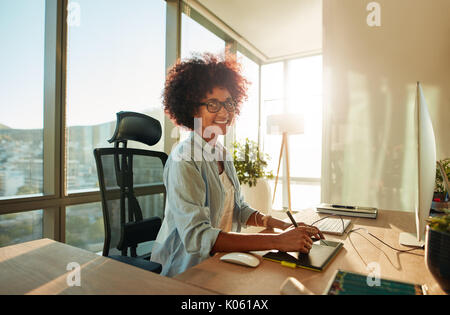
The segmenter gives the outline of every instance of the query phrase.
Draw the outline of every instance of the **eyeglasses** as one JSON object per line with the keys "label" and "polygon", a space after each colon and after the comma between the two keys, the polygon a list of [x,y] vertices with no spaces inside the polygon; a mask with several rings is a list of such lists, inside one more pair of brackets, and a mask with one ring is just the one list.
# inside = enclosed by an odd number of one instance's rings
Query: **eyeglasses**
{"label": "eyeglasses", "polygon": [[229,97],[226,101],[222,102],[219,101],[215,99],[208,100],[208,101],[204,103],[200,103],[201,106],[206,106],[209,113],[216,113],[220,111],[223,106],[228,112],[234,112],[236,108],[236,102],[230,98]]}

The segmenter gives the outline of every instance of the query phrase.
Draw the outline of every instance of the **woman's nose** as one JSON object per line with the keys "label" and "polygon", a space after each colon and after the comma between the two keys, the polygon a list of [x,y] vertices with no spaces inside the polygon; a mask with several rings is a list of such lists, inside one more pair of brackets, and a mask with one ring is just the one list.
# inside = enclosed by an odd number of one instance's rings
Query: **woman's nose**
{"label": "woman's nose", "polygon": [[220,110],[219,110],[218,114],[222,115],[220,116],[228,115],[229,113],[225,108],[225,106],[221,106]]}

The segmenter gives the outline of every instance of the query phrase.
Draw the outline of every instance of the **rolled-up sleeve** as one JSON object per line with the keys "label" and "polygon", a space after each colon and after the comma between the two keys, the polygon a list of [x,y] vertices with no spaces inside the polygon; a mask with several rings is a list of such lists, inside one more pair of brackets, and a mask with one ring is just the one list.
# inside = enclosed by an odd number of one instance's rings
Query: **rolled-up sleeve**
{"label": "rolled-up sleeve", "polygon": [[193,161],[182,161],[172,161],[166,178],[167,202],[173,216],[176,228],[183,244],[187,252],[192,255],[198,255],[202,257],[208,257],[217,239],[220,230],[211,226],[210,208],[205,206],[206,192],[207,188],[200,171]]}

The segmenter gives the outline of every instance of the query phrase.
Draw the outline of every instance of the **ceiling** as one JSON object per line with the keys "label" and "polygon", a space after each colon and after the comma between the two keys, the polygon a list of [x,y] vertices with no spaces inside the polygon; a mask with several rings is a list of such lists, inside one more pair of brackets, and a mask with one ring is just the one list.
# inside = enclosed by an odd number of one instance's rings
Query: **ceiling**
{"label": "ceiling", "polygon": [[250,46],[251,50],[259,52],[259,57],[263,56],[264,62],[268,62],[321,52],[322,46],[322,0],[195,0],[202,6],[209,11],[241,37]]}

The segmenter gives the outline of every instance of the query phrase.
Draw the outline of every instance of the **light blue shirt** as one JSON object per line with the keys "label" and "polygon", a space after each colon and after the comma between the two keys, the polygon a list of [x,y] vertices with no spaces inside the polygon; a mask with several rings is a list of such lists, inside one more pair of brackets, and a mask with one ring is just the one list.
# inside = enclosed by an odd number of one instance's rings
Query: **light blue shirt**
{"label": "light blue shirt", "polygon": [[167,194],[164,220],[153,247],[151,260],[159,263],[163,266],[161,275],[172,277],[199,263],[208,258],[220,231],[218,227],[224,210],[225,191],[220,179],[217,160],[224,160],[224,170],[235,188],[232,232],[239,232],[246,224],[254,209],[244,202],[232,157],[218,142],[214,149],[196,133],[191,131],[189,138],[176,146],[169,156],[164,169],[164,182]]}

